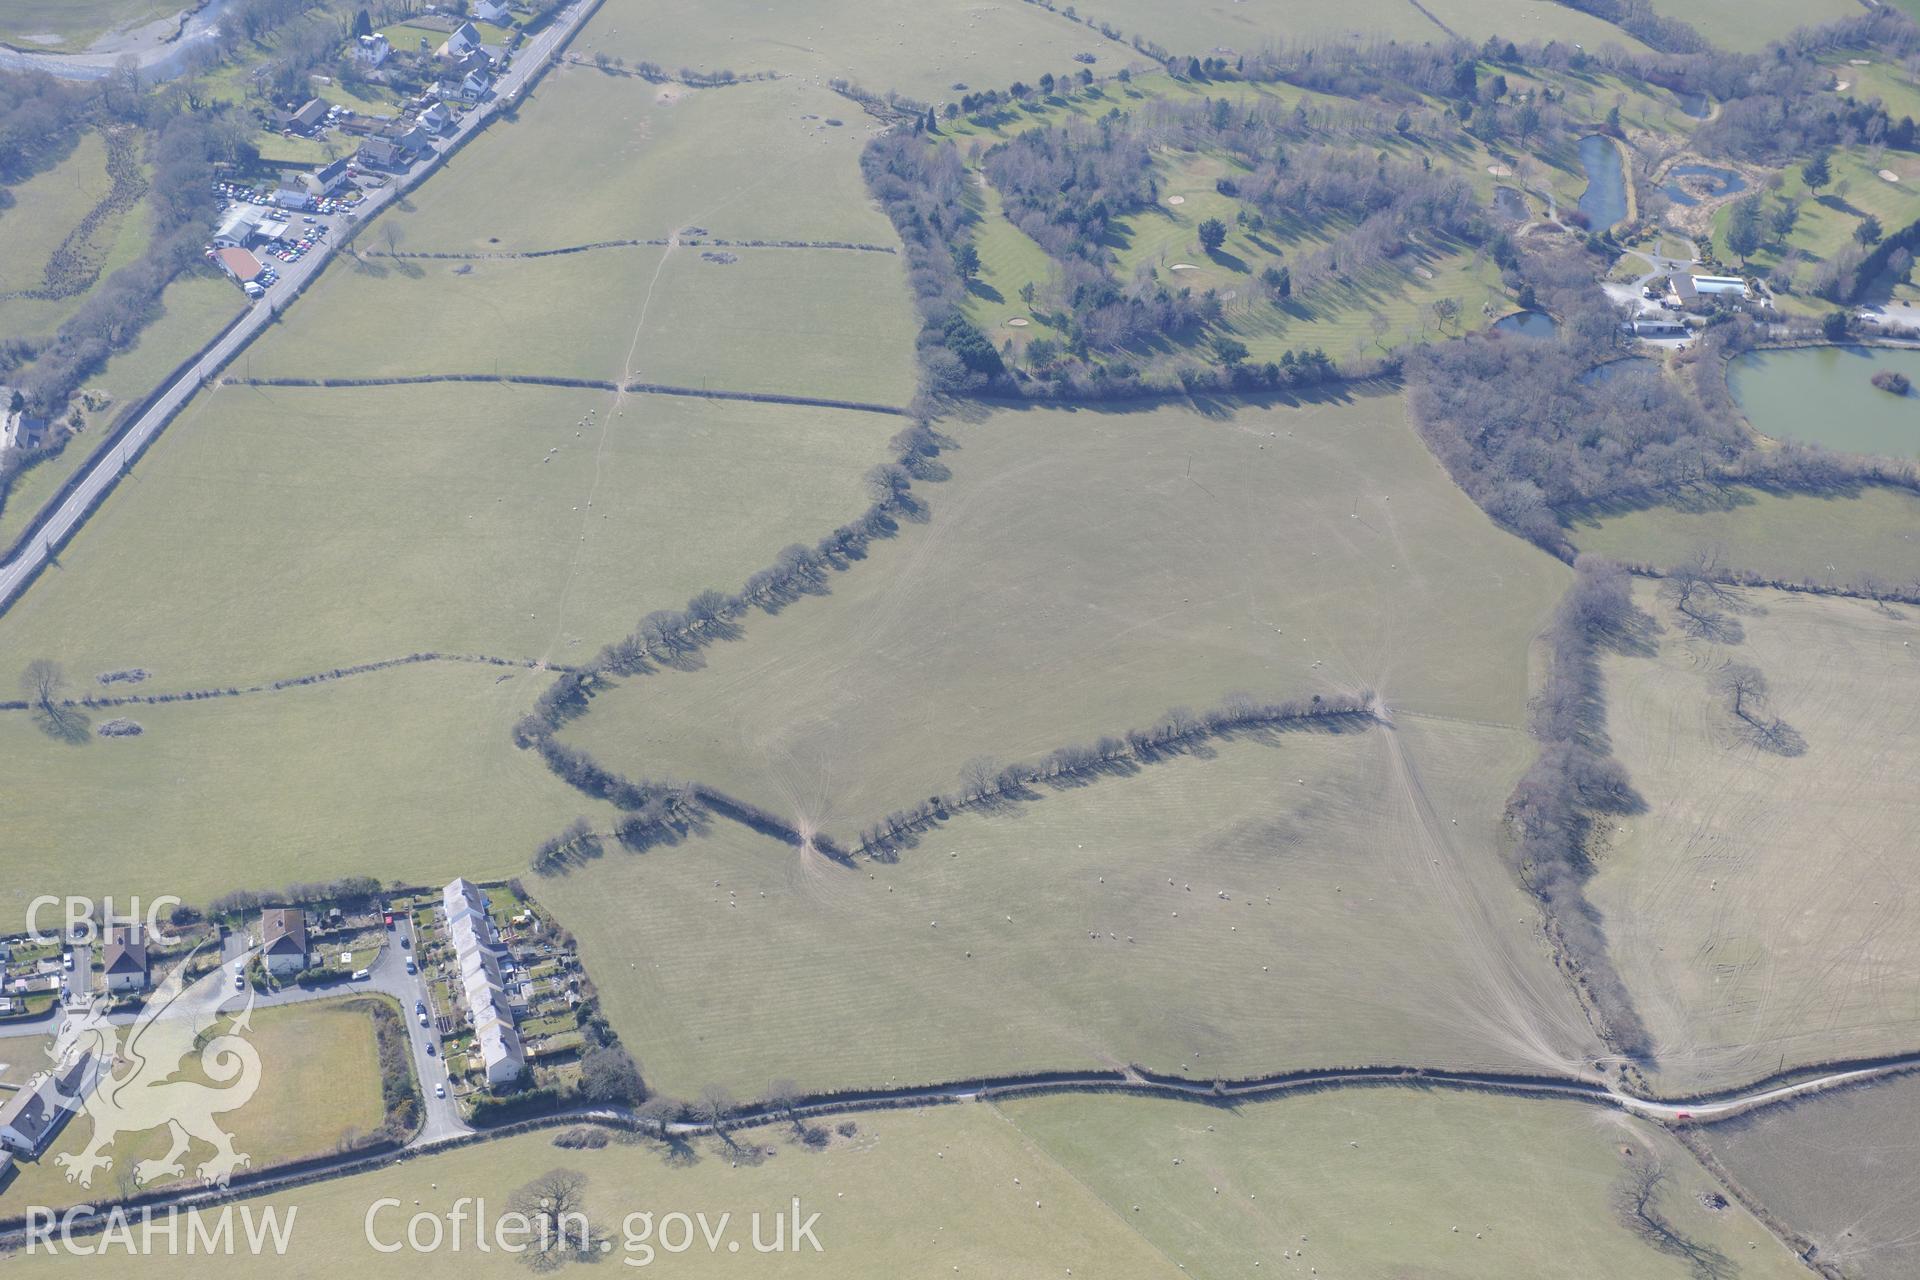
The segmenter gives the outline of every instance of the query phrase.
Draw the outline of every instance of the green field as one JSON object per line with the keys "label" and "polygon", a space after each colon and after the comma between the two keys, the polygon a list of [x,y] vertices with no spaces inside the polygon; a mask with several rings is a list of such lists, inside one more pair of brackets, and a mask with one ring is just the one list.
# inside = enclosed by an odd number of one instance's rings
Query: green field
{"label": "green field", "polygon": [[105,391],[113,400],[94,420],[98,429],[78,435],[61,453],[18,476],[0,508],[0,549],[5,549],[68,478],[82,466],[104,432],[124,407],[150,393],[163,377],[218,332],[241,308],[244,298],[227,279],[191,273],[177,279],[162,292],[162,315],[142,331],[133,347],[112,357],[97,376],[87,381],[87,388]]}
{"label": "green field", "polygon": [[528,709],[548,678],[523,669],[461,664],[409,666],[281,692],[90,713],[95,725],[121,715],[144,727],[138,738],[89,738],[80,746],[53,741],[20,712],[0,712],[0,757],[8,760],[8,856],[0,865],[0,917],[11,931],[22,927],[28,902],[42,893],[174,895],[197,904],[238,888],[269,889],[357,874],[412,883],[443,883],[455,875],[504,876],[524,870],[536,844],[580,814],[602,818],[606,811],[552,777],[537,757],[512,746],[507,727]]}
{"label": "green field", "polygon": [[1920,1270],[1920,1083],[1911,1076],[1838,1095],[1759,1113],[1705,1131],[1705,1142],[1735,1179],[1793,1229],[1810,1238],[1818,1247],[1817,1259],[1861,1280],[1900,1280]]}
{"label": "green field", "polygon": [[[1882,611],[1866,602],[1753,591],[1734,610],[1744,641],[1724,644],[1686,635],[1676,613],[1643,584],[1638,596],[1664,627],[1655,656],[1609,657],[1605,663],[1612,748],[1649,807],[1606,831],[1589,896],[1605,920],[1611,953],[1655,1042],[1658,1083],[1673,1091],[1735,1085],[1793,1065],[1908,1050],[1920,1014],[1920,908],[1912,862],[1903,851],[1920,809],[1908,780],[1919,766],[1920,630],[1909,607]],[[1804,741],[1804,754],[1784,756],[1753,744],[1713,681],[1729,662],[1758,667],[1772,687],[1767,716],[1781,717]]]}
{"label": "green field", "polygon": [[1252,1076],[1317,1063],[1429,1062],[1500,1069],[1575,1069],[1594,1045],[1544,947],[1537,913],[1499,854],[1503,800],[1532,754],[1519,732],[1409,717],[1399,729],[1249,734],[1121,776],[1039,789],[1031,802],[968,813],[926,834],[894,862],[832,863],[721,822],[703,837],[637,856],[614,853],[582,870],[529,885],[580,943],[609,1015],[655,1088],[689,1098],[714,1081],[753,1097],[779,1076],[828,1089],[1131,1063],[1199,1078]]}
{"label": "green field", "polygon": [[[586,1175],[586,1209],[614,1245],[608,1256],[693,1277],[759,1273],[801,1276],[887,1275],[1193,1277],[1209,1280],[1246,1275],[1572,1280],[1601,1275],[1682,1280],[1687,1265],[1644,1244],[1619,1223],[1610,1199],[1634,1160],[1652,1160],[1666,1177],[1655,1202],[1660,1218],[1746,1280],[1773,1280],[1805,1274],[1799,1263],[1740,1208],[1708,1209],[1714,1185],[1660,1130],[1570,1104],[1369,1089],[1253,1104],[1236,1111],[1170,1101],[1079,1096],[850,1115],[855,1131],[811,1152],[777,1126],[743,1133],[739,1151],[704,1138],[688,1154],[667,1159],[651,1142],[557,1151],[549,1134],[530,1134],[445,1153],[246,1204],[296,1209],[289,1252],[271,1265],[294,1280],[401,1265],[422,1278],[526,1274],[515,1255],[476,1248],[470,1218],[457,1251],[444,1218],[464,1196],[468,1213],[501,1214],[513,1190],[557,1166]],[[763,1240],[796,1195],[820,1245],[760,1258],[750,1251],[752,1214],[762,1214]],[[142,1270],[158,1279],[258,1274],[256,1258],[146,1257]],[[412,1214],[434,1214],[448,1233],[439,1250],[378,1255],[367,1241],[368,1208],[387,1199],[375,1215],[375,1240],[402,1243]],[[703,1215],[719,1241],[711,1251],[696,1227],[688,1250],[665,1223],[668,1214]],[[15,1257],[22,1274],[60,1274],[76,1265],[43,1250]]]}
{"label": "green field", "polygon": [[[11,336],[50,336],[85,301],[85,291],[54,300],[7,296],[18,291],[44,289],[49,258],[113,188],[106,169],[107,145],[98,130],[82,133],[71,153],[50,168],[11,188],[16,203],[0,215],[0,334]],[[102,278],[144,253],[149,233],[149,215],[145,201],[136,201],[130,209],[107,215],[75,249],[77,259]]]}
{"label": "green field", "polygon": [[0,8],[0,40],[25,50],[80,51],[109,30],[169,17],[186,7],[186,0],[7,0]]}
{"label": "green field", "polygon": [[231,368],[236,376],[377,378],[426,373],[500,373],[651,382],[737,391],[768,392],[904,404],[915,389],[912,342],[918,327],[904,289],[904,260],[897,255],[816,250],[736,249],[738,261],[723,265],[706,260],[698,247],[637,247],[534,259],[376,262],[369,269],[338,263],[290,310],[284,325]]}
{"label": "green field", "polygon": [[[369,1014],[332,1002],[254,1009],[246,1036],[261,1059],[258,1089],[244,1106],[218,1117],[238,1152],[250,1157],[253,1169],[332,1151],[344,1140],[369,1134],[384,1122],[376,1037]],[[69,1182],[55,1155],[83,1151],[93,1135],[93,1118],[83,1112],[70,1121],[37,1160],[24,1163],[0,1193],[0,1214],[11,1216],[30,1206],[57,1207],[124,1196],[137,1188],[131,1171],[136,1161],[164,1157],[170,1145],[165,1127],[118,1136],[106,1153],[113,1158],[111,1167],[94,1175],[90,1188]],[[193,1179],[196,1164],[213,1154],[210,1146],[195,1144],[182,1159],[186,1174],[149,1185]],[[226,1088],[225,1082],[209,1078],[196,1055],[180,1067],[179,1077]],[[230,1032],[231,1022],[223,1019],[215,1034]]]}
{"label": "green field", "polygon": [[[602,51],[631,61],[650,60],[672,73],[683,67],[707,73],[728,69],[740,74],[772,71],[792,79],[819,82],[846,78],[874,92],[896,90],[918,100],[939,101],[956,94],[954,82],[975,88],[1004,87],[1014,79],[1077,68],[1075,53],[1093,53],[1100,73],[1143,62],[1135,51],[1020,0],[874,0],[856,5],[840,0],[797,0],[793,3],[741,0],[608,0],[569,49],[586,57]],[[848,100],[842,113],[850,122],[863,118],[860,106]]]}
{"label": "green field", "polygon": [[793,540],[812,540],[865,508],[860,473],[885,457],[885,440],[903,424],[891,415],[662,396],[628,396],[524,386],[445,384],[361,389],[221,387],[196,401],[0,624],[0,673],[15,673],[34,657],[53,656],[86,684],[99,672],[142,666],[153,674],[144,691],[209,688],[299,675],[426,650],[572,663],[587,660],[653,609],[678,607],[707,585],[736,586]]}
{"label": "green field", "polygon": [[[1888,235],[1920,219],[1920,163],[1911,157],[1889,153],[1874,157],[1864,147],[1833,151],[1830,158],[1832,182],[1815,197],[1804,186],[1801,166],[1788,167],[1780,190],[1762,196],[1763,213],[1770,214],[1781,199],[1799,200],[1800,216],[1792,233],[1782,244],[1768,230],[1765,234],[1768,243],[1746,261],[1751,273],[1769,274],[1786,249],[1798,249],[1806,261],[1796,270],[1793,287],[1801,293],[1783,298],[1786,303],[1799,302],[1819,315],[1832,308],[1826,302],[1805,295],[1818,264],[1852,243],[1855,230],[1869,213],[1878,218]],[[1726,234],[1732,203],[1728,201],[1713,213],[1713,233],[1718,250],[1730,263],[1736,259],[1726,248]],[[1892,183],[1878,175],[1883,168],[1901,179]]]}
{"label": "green field", "polygon": [[1737,1204],[1716,1210],[1703,1202],[1718,1189],[1687,1152],[1657,1127],[1573,1103],[1381,1089],[1317,1094],[1226,1109],[1175,1101],[1098,1097],[1033,1099],[1000,1104],[1000,1110],[1041,1153],[1071,1172],[1117,1215],[1192,1277],[1301,1276],[1483,1280],[1487,1278],[1698,1277],[1685,1261],[1654,1249],[1627,1229],[1613,1207],[1614,1193],[1632,1163],[1651,1160],[1666,1173],[1656,1210],[1682,1237],[1718,1254],[1725,1269],[1710,1274],[1751,1279],[1805,1275],[1797,1259]]}
{"label": "green field", "polygon": [[1693,490],[1672,504],[1592,513],[1570,519],[1569,538],[1582,550],[1633,563],[1645,563],[1664,568],[1689,562],[1700,550],[1719,550],[1722,564],[1777,580],[1843,585],[1872,578],[1891,585],[1920,582],[1920,497],[1904,489],[1867,485],[1854,496],[1827,497],[1735,487]]}
{"label": "green field", "polygon": [[[874,124],[856,105],[814,84],[783,80],[700,91],[569,65],[547,76],[513,119],[491,124],[484,144],[462,155],[409,199],[413,210],[398,217],[408,249],[496,252],[546,249],[616,239],[657,239],[696,226],[720,238],[897,244],[891,226],[867,196],[858,158]],[[517,175],[512,184],[499,181],[503,169]]]}
{"label": "green field", "polygon": [[1803,26],[1813,26],[1858,17],[1861,10],[1850,0],[1651,0],[1651,7],[1662,16],[1686,21],[1716,46],[1740,52],[1757,51]]}
{"label": "green field", "polygon": [[1266,698],[1374,688],[1394,707],[1517,726],[1524,718],[1526,645],[1562,589],[1567,573],[1558,563],[1500,533],[1448,482],[1407,426],[1399,398],[1379,394],[1303,408],[1006,411],[946,428],[957,441],[950,483],[926,488],[932,521],[874,549],[868,562],[831,582],[832,595],[747,621],[745,640],[708,649],[703,672],[634,679],[604,697],[566,735],[619,769],[695,778],[843,835],[900,805],[954,786],[963,762],[982,753],[1013,761],[1154,721],[1172,705],[1211,706],[1236,689]]}

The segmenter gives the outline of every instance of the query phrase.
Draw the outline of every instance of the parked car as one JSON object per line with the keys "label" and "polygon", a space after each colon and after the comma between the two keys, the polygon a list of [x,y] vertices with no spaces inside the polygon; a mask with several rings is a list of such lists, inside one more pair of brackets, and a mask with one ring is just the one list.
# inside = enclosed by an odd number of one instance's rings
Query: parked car
{"label": "parked car", "polygon": [[352,975],[352,981],[365,981],[370,979],[370,970],[364,968],[355,971]]}
{"label": "parked car", "polygon": [[418,970],[416,963],[412,958],[408,958],[405,963],[405,969],[408,974],[416,974]]}
{"label": "parked car", "polygon": [[442,1081],[435,1084],[435,1097],[443,1099],[446,1097],[446,1086]]}
{"label": "parked car", "polygon": [[423,1027],[429,1026],[429,1019],[427,1014],[423,1012],[418,1015],[419,1024]]}
{"label": "parked car", "polygon": [[244,990],[246,986],[246,979],[243,971],[236,971],[234,975],[234,987],[236,991]]}

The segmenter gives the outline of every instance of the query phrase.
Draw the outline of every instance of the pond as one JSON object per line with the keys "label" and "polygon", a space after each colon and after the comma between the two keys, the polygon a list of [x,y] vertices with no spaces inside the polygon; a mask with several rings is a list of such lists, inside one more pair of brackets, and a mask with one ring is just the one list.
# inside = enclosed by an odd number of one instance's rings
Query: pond
{"label": "pond", "polygon": [[1697,184],[1705,189],[1705,198],[1717,198],[1746,190],[1746,184],[1741,175],[1732,170],[1716,166],[1695,163],[1678,165],[1671,169],[1660,189],[1674,203],[1689,206],[1697,204],[1700,200],[1681,182],[1682,178],[1693,178],[1699,180]]}
{"label": "pond", "polygon": [[1495,322],[1493,329],[1501,333],[1516,334],[1532,338],[1553,338],[1558,326],[1551,316],[1541,311],[1520,311],[1508,315]]}
{"label": "pond", "polygon": [[1676,94],[1681,110],[1687,115],[1696,119],[1705,119],[1711,114],[1712,102],[1705,93]]}
{"label": "pond", "polygon": [[1771,437],[1821,445],[1840,451],[1908,458],[1920,456],[1920,394],[1896,395],[1872,385],[1872,376],[1883,370],[1902,374],[1920,388],[1920,350],[1871,349],[1857,346],[1833,346],[1751,353],[1734,361],[1728,370],[1732,393],[1756,429]]}
{"label": "pond", "polygon": [[1579,157],[1589,183],[1578,202],[1579,211],[1586,216],[1593,231],[1602,231],[1625,219],[1627,210],[1624,166],[1613,140],[1603,135],[1592,135],[1580,140]]}

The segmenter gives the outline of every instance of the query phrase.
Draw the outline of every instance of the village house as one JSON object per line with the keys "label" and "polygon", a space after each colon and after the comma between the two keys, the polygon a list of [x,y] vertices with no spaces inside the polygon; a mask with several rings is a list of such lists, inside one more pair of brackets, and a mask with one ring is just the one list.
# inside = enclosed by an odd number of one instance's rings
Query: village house
{"label": "village house", "polygon": [[43,1073],[11,1095],[0,1109],[0,1148],[15,1155],[33,1159],[40,1153],[72,1112],[77,1109],[97,1080],[94,1054],[89,1050],[55,1071]]}
{"label": "village house", "polygon": [[507,24],[511,19],[511,10],[505,0],[478,0],[471,12],[482,22],[498,26]]}
{"label": "village house", "polygon": [[313,172],[300,174],[300,181],[315,201],[334,194],[347,184],[349,177],[350,160],[346,157],[341,157]]}
{"label": "village house", "polygon": [[385,36],[377,33],[358,37],[353,52],[357,61],[370,68],[377,68],[387,60],[391,53],[391,45]]}
{"label": "village house", "polygon": [[437,50],[436,56],[445,59],[460,59],[481,48],[482,42],[481,35],[472,22],[463,22]]}
{"label": "village house", "polygon": [[476,1039],[485,1076],[490,1087],[513,1082],[525,1073],[525,1052],[517,1033],[509,1023],[501,1019],[493,1019],[477,1028]]}
{"label": "village house", "polygon": [[435,102],[419,113],[417,120],[418,126],[432,133],[442,133],[452,125],[452,114],[442,102]]}
{"label": "village house", "polygon": [[297,908],[275,908],[262,911],[260,960],[269,974],[283,980],[306,969],[310,962],[305,912]]}
{"label": "village house", "polygon": [[149,965],[146,945],[139,924],[110,924],[103,956],[103,972],[108,993],[115,994],[144,991],[149,986]]}
{"label": "village house", "polygon": [[357,163],[364,167],[386,170],[403,169],[407,162],[394,142],[385,138],[368,138],[362,142],[356,153]]}
{"label": "village house", "polygon": [[312,208],[315,202],[313,195],[304,180],[308,175],[293,170],[283,170],[280,177],[279,184],[272,198],[275,206],[285,209],[303,212]]}

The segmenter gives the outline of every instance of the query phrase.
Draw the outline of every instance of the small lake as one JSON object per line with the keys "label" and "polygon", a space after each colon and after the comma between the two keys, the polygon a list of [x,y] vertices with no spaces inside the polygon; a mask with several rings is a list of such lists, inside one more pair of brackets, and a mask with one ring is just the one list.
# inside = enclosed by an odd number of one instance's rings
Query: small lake
{"label": "small lake", "polygon": [[1495,331],[1535,338],[1552,338],[1557,330],[1557,324],[1549,314],[1538,311],[1519,311],[1501,318],[1492,326]]}
{"label": "small lake", "polygon": [[1592,230],[1602,231],[1625,219],[1627,210],[1624,164],[1613,141],[1604,135],[1592,135],[1580,140],[1579,158],[1589,184],[1579,199],[1578,210],[1587,217]]}
{"label": "small lake", "polygon": [[1699,180],[1694,184],[1705,189],[1705,198],[1717,198],[1746,190],[1745,180],[1735,171],[1721,167],[1695,163],[1678,165],[1671,169],[1660,189],[1674,203],[1688,206],[1697,205],[1698,199],[1681,181],[1684,177]]}
{"label": "small lake", "polygon": [[1872,386],[1871,376],[1882,369],[1900,372],[1920,389],[1920,350],[1895,350],[1845,346],[1750,353],[1735,360],[1728,369],[1732,393],[1757,430],[1774,438],[1816,444],[1840,451],[1908,458],[1920,456],[1920,394],[1894,395]]}
{"label": "small lake", "polygon": [[1498,216],[1509,221],[1523,221],[1530,215],[1525,199],[1516,188],[1501,186],[1495,188],[1493,202],[1493,209]]}

